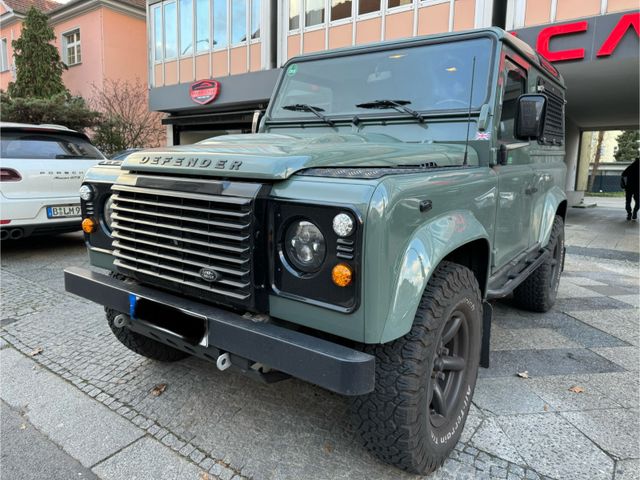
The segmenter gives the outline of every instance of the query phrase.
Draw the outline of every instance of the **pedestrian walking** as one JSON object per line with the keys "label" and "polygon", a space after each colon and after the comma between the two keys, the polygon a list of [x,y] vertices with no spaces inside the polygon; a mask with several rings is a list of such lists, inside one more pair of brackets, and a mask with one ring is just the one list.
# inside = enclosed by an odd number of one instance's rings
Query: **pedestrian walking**
{"label": "pedestrian walking", "polygon": [[[636,220],[639,208],[639,190],[640,186],[639,181],[639,158],[636,157],[635,161],[624,170],[621,177],[621,186],[625,191],[625,206],[627,213],[627,220]],[[632,211],[631,205],[632,197],[635,203]]]}

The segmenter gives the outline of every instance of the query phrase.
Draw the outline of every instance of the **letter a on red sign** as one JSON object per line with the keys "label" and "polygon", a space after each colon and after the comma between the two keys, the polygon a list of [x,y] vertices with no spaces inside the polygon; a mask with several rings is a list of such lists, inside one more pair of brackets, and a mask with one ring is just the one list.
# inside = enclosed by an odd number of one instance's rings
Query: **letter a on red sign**
{"label": "letter a on red sign", "polygon": [[640,38],[640,13],[636,12],[623,15],[618,23],[600,49],[597,54],[597,57],[610,56],[616,48],[630,27],[632,27]]}

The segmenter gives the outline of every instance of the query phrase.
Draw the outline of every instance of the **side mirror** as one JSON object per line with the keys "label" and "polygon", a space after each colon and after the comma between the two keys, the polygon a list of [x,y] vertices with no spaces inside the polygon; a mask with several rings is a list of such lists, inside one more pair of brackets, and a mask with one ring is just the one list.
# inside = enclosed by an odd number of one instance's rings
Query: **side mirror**
{"label": "side mirror", "polygon": [[515,126],[515,137],[521,140],[537,139],[541,136],[544,120],[544,116],[547,100],[546,95],[536,94],[524,94],[519,97],[516,115]]}

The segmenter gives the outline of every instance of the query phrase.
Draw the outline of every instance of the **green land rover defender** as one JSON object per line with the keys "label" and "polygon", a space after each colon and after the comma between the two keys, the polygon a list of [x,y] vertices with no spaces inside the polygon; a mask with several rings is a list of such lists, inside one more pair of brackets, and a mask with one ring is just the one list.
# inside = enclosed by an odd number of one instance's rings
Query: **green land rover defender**
{"label": "green land rover defender", "polygon": [[70,267],[65,272],[66,290],[105,306],[107,321],[117,339],[136,353],[160,361],[175,361],[191,355],[212,361],[221,371],[230,367],[269,382],[293,376],[350,397],[353,423],[367,449],[383,461],[412,472],[427,473],[441,465],[460,437],[471,402],[479,366],[488,366],[492,300],[510,295],[524,309],[545,313],[554,304],[564,257],[564,220],[566,212],[564,148],[564,83],[557,70],[522,41],[494,28],[376,44],[295,57],[285,64],[271,101],[254,134],[222,135],[198,143],[136,152],[121,162],[106,162],[89,170],[81,190],[84,227],[91,264],[111,274]]}

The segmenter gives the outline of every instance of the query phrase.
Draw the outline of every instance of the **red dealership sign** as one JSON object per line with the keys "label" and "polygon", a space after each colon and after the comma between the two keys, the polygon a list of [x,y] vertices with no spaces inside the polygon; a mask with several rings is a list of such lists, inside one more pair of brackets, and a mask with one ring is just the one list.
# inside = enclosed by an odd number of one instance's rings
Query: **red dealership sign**
{"label": "red dealership sign", "polygon": [[[586,54],[584,48],[556,50],[551,50],[550,43],[553,38],[579,34],[585,32],[589,29],[589,23],[586,21],[578,21],[576,22],[550,26],[542,29],[538,34],[536,44],[536,48],[539,53],[551,62],[574,60],[580,60],[584,59]],[[597,53],[597,57],[604,57],[612,55],[618,45],[630,29],[634,30],[636,36],[640,37],[640,12],[623,14],[606,39],[599,47]]]}
{"label": "red dealership sign", "polygon": [[191,99],[195,102],[202,105],[210,103],[218,96],[220,89],[220,83],[215,80],[203,80],[191,84],[189,91]]}

